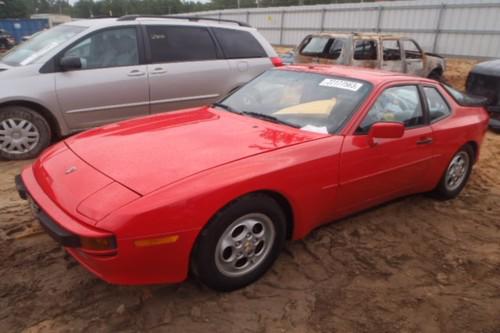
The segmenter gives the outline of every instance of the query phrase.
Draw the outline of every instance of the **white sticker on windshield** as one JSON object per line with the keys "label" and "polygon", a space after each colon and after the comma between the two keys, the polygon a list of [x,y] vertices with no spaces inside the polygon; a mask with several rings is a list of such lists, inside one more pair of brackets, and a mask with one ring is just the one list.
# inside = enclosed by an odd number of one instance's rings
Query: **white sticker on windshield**
{"label": "white sticker on windshield", "polygon": [[336,88],[344,89],[352,91],[357,91],[361,88],[363,84],[358,82],[342,80],[340,79],[325,79],[319,83],[319,86],[329,87]]}

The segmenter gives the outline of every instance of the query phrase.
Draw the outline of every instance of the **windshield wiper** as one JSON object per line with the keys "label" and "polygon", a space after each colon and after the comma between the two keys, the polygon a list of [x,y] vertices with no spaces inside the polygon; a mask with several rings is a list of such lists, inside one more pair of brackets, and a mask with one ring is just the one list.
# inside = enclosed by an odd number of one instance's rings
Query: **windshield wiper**
{"label": "windshield wiper", "polygon": [[238,114],[242,114],[242,112],[238,111],[227,105],[223,103],[217,102],[216,102],[212,104],[212,106],[219,107],[230,112]]}
{"label": "windshield wiper", "polygon": [[243,111],[242,114],[261,119],[270,121],[276,123],[284,124],[295,128],[300,128],[300,126],[296,124],[279,119],[277,117],[270,115],[249,111]]}

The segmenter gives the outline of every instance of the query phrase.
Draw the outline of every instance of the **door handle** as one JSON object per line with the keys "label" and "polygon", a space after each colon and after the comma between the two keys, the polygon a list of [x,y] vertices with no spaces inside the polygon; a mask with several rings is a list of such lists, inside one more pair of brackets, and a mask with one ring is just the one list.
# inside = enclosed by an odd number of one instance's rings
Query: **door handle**
{"label": "door handle", "polygon": [[131,71],[127,74],[127,75],[131,77],[145,76],[145,72],[138,70],[133,70]]}
{"label": "door handle", "polygon": [[151,73],[152,75],[156,75],[163,74],[167,73],[167,70],[163,68],[159,67],[156,68],[155,67]]}
{"label": "door handle", "polygon": [[425,137],[420,139],[415,143],[418,145],[422,145],[431,144],[433,143],[433,139],[429,137]]}

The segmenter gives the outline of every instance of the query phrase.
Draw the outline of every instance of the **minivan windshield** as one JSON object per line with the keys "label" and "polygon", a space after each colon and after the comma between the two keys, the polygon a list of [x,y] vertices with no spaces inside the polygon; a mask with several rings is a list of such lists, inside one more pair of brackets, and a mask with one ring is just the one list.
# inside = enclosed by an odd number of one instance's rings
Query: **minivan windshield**
{"label": "minivan windshield", "polygon": [[56,47],[67,41],[82,31],[86,29],[86,27],[69,25],[60,25],[36,35],[31,39],[15,47],[5,54],[1,59],[2,62],[11,66],[23,66],[32,63]]}
{"label": "minivan windshield", "polygon": [[370,83],[356,79],[290,70],[269,70],[215,105],[232,112],[273,122],[281,123],[307,131],[326,134],[337,132],[358,108],[368,95],[372,88]]}

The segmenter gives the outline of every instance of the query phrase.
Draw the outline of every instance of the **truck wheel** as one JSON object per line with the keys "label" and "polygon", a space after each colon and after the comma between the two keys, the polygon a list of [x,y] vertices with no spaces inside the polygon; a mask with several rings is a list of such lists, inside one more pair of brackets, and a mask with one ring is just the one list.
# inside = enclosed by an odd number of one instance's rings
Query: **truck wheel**
{"label": "truck wheel", "polygon": [[51,129],[45,118],[31,109],[21,106],[8,106],[0,110],[0,158],[8,160],[20,160],[34,158],[45,148],[50,144],[51,138]]}

